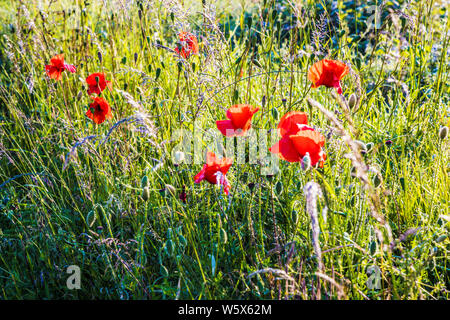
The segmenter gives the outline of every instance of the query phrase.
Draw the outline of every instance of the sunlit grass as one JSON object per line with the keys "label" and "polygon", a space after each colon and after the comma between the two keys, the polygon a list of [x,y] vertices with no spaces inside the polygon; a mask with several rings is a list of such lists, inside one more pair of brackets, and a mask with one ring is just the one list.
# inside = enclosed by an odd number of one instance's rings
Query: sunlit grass
{"label": "sunlit grass", "polygon": [[[341,2],[334,10],[324,1],[301,1],[296,9],[286,1],[281,8],[269,0],[262,3],[226,1],[216,3],[152,1],[92,1],[48,1],[37,7],[34,1],[0,1],[2,30],[0,60],[0,296],[4,299],[93,299],[140,299],[145,298],[184,299],[446,299],[449,295],[449,212],[448,139],[439,139],[439,128],[448,125],[449,82],[448,43],[448,14],[442,2],[418,1],[385,21],[382,29],[375,29],[360,39],[366,28],[360,29],[366,10]],[[302,110],[309,114],[309,122],[327,137],[325,148],[328,157],[323,168],[303,172],[299,163],[280,162],[280,173],[272,177],[262,176],[260,164],[234,164],[227,175],[232,187],[229,198],[210,183],[194,184],[193,178],[203,164],[174,165],[170,152],[180,141],[173,136],[177,129],[202,132],[215,127],[215,120],[225,119],[226,110],[235,103],[248,103],[262,108],[253,116],[253,129],[276,129],[280,117],[290,110]],[[354,70],[342,80],[343,95],[348,99],[353,92],[361,98],[358,110],[344,111],[326,87],[311,89],[305,74],[312,63],[327,56],[347,63]],[[102,94],[112,107],[113,119],[97,125],[85,116],[90,101],[84,79],[93,72],[105,72],[114,87]],[[353,153],[324,114],[306,103],[309,97],[333,112],[352,139],[370,145],[360,159],[369,167],[367,184],[354,176],[353,164],[347,156]],[[303,188],[309,180],[319,183],[324,196],[317,201],[319,214],[327,206],[326,218],[319,216],[323,269],[320,274],[312,241],[313,236]],[[179,31],[193,31],[200,41],[200,54],[183,61],[173,54]],[[64,51],[66,61],[77,66],[76,74],[65,72],[61,82],[48,79],[43,68],[52,57]],[[66,284],[68,265],[81,266],[81,290],[68,290]],[[371,265],[380,269],[381,289],[367,288]],[[379,199],[379,213],[387,222],[392,234],[371,216],[374,198]],[[332,21],[337,13],[342,24],[338,30],[321,20],[322,15]],[[206,137],[199,143],[204,149],[194,156],[201,158],[212,143]],[[150,193],[146,202],[143,197],[142,180],[146,175]],[[295,28],[280,32],[285,23]],[[359,21],[345,19],[356,13]],[[185,190],[186,204],[178,197]]]}

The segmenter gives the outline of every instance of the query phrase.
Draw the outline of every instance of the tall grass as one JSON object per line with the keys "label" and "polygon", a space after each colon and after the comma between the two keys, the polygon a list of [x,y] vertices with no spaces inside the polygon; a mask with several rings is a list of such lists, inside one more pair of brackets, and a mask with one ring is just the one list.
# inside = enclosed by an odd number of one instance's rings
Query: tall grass
{"label": "tall grass", "polygon": [[[399,1],[398,9],[383,7],[383,19],[378,28],[369,28],[362,14],[368,4],[364,1],[200,1],[44,1],[0,1],[2,29],[0,60],[0,298],[5,299],[230,299],[447,299],[449,295],[449,140],[438,137],[441,126],[448,126],[449,80],[449,21],[445,1]],[[253,129],[275,130],[280,117],[288,111],[303,110],[309,114],[309,122],[327,137],[325,148],[328,156],[323,169],[302,170],[300,163],[279,162],[279,175],[262,176],[260,164],[233,164],[228,175],[232,188],[229,197],[210,184],[194,184],[193,178],[203,164],[173,164],[171,153],[180,142],[174,133],[178,130],[205,132],[225,117],[226,108],[237,103],[248,103],[262,108],[253,118]],[[347,63],[352,69],[342,82],[344,101],[327,88],[312,89],[305,73],[314,62],[327,56]],[[98,126],[85,116],[90,101],[84,79],[93,72],[105,72],[114,85],[102,95],[110,102],[114,118]],[[185,60],[173,54],[179,31],[195,32],[200,42],[200,54]],[[66,61],[77,66],[76,74],[65,72],[60,83],[47,78],[44,68],[52,56],[64,52]],[[78,265],[81,270],[81,290],[69,290],[66,285],[68,265]],[[206,137],[196,142],[203,149],[195,154],[203,162],[205,149],[212,146]],[[143,198],[141,181],[145,175],[149,183],[148,200]],[[359,97],[356,106],[349,110],[347,100],[353,92]],[[379,288],[368,285],[379,274]],[[186,202],[178,196],[185,191]]]}

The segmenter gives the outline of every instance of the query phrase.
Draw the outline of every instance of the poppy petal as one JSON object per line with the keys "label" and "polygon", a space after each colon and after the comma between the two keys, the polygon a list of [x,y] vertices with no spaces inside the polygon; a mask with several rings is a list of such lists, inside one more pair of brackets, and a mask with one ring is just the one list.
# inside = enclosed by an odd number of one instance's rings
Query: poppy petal
{"label": "poppy petal", "polygon": [[199,183],[203,180],[205,179],[205,174],[207,166],[207,164],[205,164],[202,169],[194,178],[194,183]]}
{"label": "poppy petal", "polygon": [[345,75],[349,73],[349,67],[344,63],[340,61],[334,60],[325,60],[326,69],[331,70],[338,80],[341,80]]}
{"label": "poppy petal", "polygon": [[294,145],[291,140],[288,136],[285,136],[275,144],[268,150],[273,153],[278,153],[278,154],[280,158],[289,162],[297,162],[301,161],[302,157],[301,156],[297,151]]}
{"label": "poppy petal", "polygon": [[70,72],[73,73],[77,72],[76,71],[76,67],[73,65],[68,64],[64,64],[64,68]]}
{"label": "poppy petal", "polygon": [[313,64],[308,71],[308,73],[307,78],[313,83],[312,87],[314,88],[318,87],[318,83],[320,79],[322,74],[323,74],[323,71],[324,59]]}
{"label": "poppy petal", "polygon": [[302,124],[306,125],[308,122],[308,117],[306,113],[297,111],[293,111],[285,114],[281,119],[278,126],[281,136],[283,136],[287,134],[293,134],[297,133],[300,129],[299,130],[298,124],[302,125]]}
{"label": "poppy petal", "polygon": [[301,131],[294,135],[289,136],[296,150],[301,156],[302,159],[308,152],[311,158],[311,164],[314,165],[318,162],[321,157],[321,148],[325,142],[323,135],[316,131],[312,131],[306,130],[308,131]]}
{"label": "poppy petal", "polygon": [[231,137],[235,135],[235,130],[233,124],[231,120],[218,120],[220,121],[216,121],[216,124],[218,129],[224,136]]}
{"label": "poppy petal", "polygon": [[50,61],[52,65],[57,66],[55,67],[60,67],[60,68],[64,66],[64,54],[61,54],[54,56]]}

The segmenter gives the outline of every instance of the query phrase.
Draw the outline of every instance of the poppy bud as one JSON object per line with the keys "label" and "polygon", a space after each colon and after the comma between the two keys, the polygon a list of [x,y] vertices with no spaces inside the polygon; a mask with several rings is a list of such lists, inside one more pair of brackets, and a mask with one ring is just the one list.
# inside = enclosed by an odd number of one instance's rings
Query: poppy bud
{"label": "poppy bud", "polygon": [[90,228],[91,227],[92,227],[96,220],[96,215],[94,211],[95,210],[91,210],[86,217],[86,221]]}
{"label": "poppy bud", "polygon": [[372,241],[370,244],[369,249],[370,255],[373,256],[375,255],[377,249],[377,245],[376,241]]}
{"label": "poppy bud", "polygon": [[367,152],[371,151],[374,145],[372,142],[370,142],[366,144],[366,148]]}
{"label": "poppy bud", "polygon": [[168,196],[168,195],[175,196],[176,192],[176,191],[175,187],[169,184],[166,184],[165,187],[165,195]]}
{"label": "poppy bud", "polygon": [[173,159],[175,164],[177,164],[177,165],[182,163],[183,161],[184,163],[185,157],[185,153],[181,151],[176,151],[174,154],[174,159]]}
{"label": "poppy bud", "polygon": [[160,272],[163,277],[168,277],[169,273],[166,267],[162,265],[160,267]]}
{"label": "poppy bud", "polygon": [[287,107],[286,106],[287,99],[282,99],[282,100],[283,107]]}
{"label": "poppy bud", "polygon": [[182,191],[179,196],[179,199],[185,203],[186,203],[187,197],[187,195],[185,191]]}
{"label": "poppy bud", "polygon": [[376,175],[375,175],[373,179],[374,187],[376,188],[380,186],[382,181],[381,180],[381,179],[378,174]]}
{"label": "poppy bud", "polygon": [[275,191],[279,196],[283,191],[283,186],[281,182],[279,181],[278,181],[275,186]]}
{"label": "poppy bud", "polygon": [[[354,109],[355,105],[356,107],[357,98],[355,94],[353,93],[352,93],[349,98],[348,103],[348,105],[350,109]],[[354,111],[356,111],[355,109]]]}
{"label": "poppy bud", "polygon": [[357,144],[361,152],[365,152],[363,153],[367,152],[367,145],[363,142],[359,140],[358,140],[353,141]]}
{"label": "poppy bud", "polygon": [[439,236],[436,240],[437,243],[443,242],[447,237],[448,236],[444,234],[444,235]]}
{"label": "poppy bud", "polygon": [[80,90],[77,96],[77,101],[81,101],[80,100],[82,97],[83,92],[81,91]]}
{"label": "poppy bud", "polygon": [[298,212],[295,210],[293,210],[292,213],[292,221],[295,223],[293,224],[297,224],[299,217]]}
{"label": "poppy bud", "polygon": [[262,104],[261,102],[262,106],[263,107],[264,107],[266,103],[266,97],[264,94],[262,98]]}
{"label": "poppy bud", "polygon": [[135,53],[134,55],[134,59],[135,65],[137,63],[138,55],[138,53]]}
{"label": "poppy bud", "polygon": [[274,119],[274,120],[278,120],[279,118],[279,113],[276,107],[273,107],[272,110],[272,115]]}
{"label": "poppy bud", "polygon": [[179,235],[178,238],[180,245],[183,246],[183,247],[187,245],[187,241],[185,237],[183,235]]}
{"label": "poppy bud", "polygon": [[311,159],[309,154],[308,151],[302,159],[301,162],[301,167],[303,171],[307,171],[311,166]]}
{"label": "poppy bud", "polygon": [[99,84],[99,80],[100,80],[98,76],[95,77],[96,82],[97,86]]}
{"label": "poppy bud", "polygon": [[[97,54],[98,56],[99,62],[102,63],[102,55],[100,51],[99,50]],[[97,82],[98,84],[98,81]]]}
{"label": "poppy bud", "polygon": [[228,239],[227,240],[227,235],[226,231],[222,228],[220,230],[219,236],[221,241],[225,244],[226,244]]}
{"label": "poppy bud", "polygon": [[248,189],[249,187],[250,191],[254,191],[253,190],[255,186],[255,183],[252,182],[248,184]]}
{"label": "poppy bud", "polygon": [[443,140],[447,137],[449,129],[447,126],[444,126],[440,128],[439,135],[440,139]]}
{"label": "poppy bud", "polygon": [[149,184],[148,177],[145,175],[144,175],[141,180],[141,187],[144,188],[149,186]]}
{"label": "poppy bud", "polygon": [[150,187],[144,187],[143,189],[142,198],[145,200],[143,201],[148,201],[150,195],[149,188]]}

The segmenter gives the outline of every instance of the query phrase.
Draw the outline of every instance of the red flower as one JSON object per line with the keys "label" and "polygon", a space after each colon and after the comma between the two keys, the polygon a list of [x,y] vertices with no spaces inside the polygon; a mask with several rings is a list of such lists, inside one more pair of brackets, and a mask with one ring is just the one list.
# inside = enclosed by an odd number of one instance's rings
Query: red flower
{"label": "red flower", "polygon": [[314,166],[318,163],[320,167],[323,167],[323,163],[326,158],[326,154],[323,152],[322,148],[325,142],[323,135],[307,125],[307,113],[294,111],[286,114],[282,117],[278,126],[279,131],[282,137],[278,142],[269,149],[273,153],[278,153],[281,159],[291,162],[301,162],[304,156],[308,153],[311,159],[311,165]]}
{"label": "red flower", "polygon": [[232,164],[232,160],[226,158],[218,159],[214,153],[208,151],[207,154],[206,164],[204,165],[202,169],[194,178],[194,183],[199,183],[203,180],[205,180],[212,184],[218,184],[223,185],[225,194],[228,195],[230,187],[231,187],[226,177],[226,174]]}
{"label": "red flower", "polygon": [[329,87],[337,88],[338,95],[342,93],[342,89],[340,85],[340,81],[349,71],[348,66],[342,62],[334,60],[324,59],[312,65],[308,71],[308,79],[313,82],[312,88],[316,88],[322,85]]}
{"label": "red flower", "polygon": [[107,87],[111,90],[112,86],[111,82],[110,81],[106,81],[104,73],[93,73],[86,78],[86,82],[89,86],[87,93],[90,95],[94,93],[98,95],[100,95],[103,90]]}
{"label": "red flower", "polygon": [[86,116],[92,120],[97,124],[101,124],[102,123],[107,119],[112,119],[112,116],[111,109],[106,100],[102,97],[94,97],[96,98],[91,98],[95,101],[94,102],[90,104],[89,109],[86,113]]}
{"label": "red flower", "polygon": [[222,120],[216,121],[217,127],[222,134],[229,137],[236,136],[241,136],[250,129],[252,116],[260,109],[245,104],[243,105],[235,105],[227,110],[227,118],[231,120]]}
{"label": "red flower", "polygon": [[181,46],[181,51],[177,48],[174,50],[184,58],[187,59],[189,58],[191,54],[196,54],[199,52],[199,48],[198,43],[196,36],[190,33],[186,32],[181,32],[178,34],[179,38],[179,42]]}
{"label": "red flower", "polygon": [[51,64],[45,66],[45,70],[48,76],[52,79],[61,80],[62,78],[62,73],[64,70],[68,70],[69,72],[74,73],[76,72],[76,67],[73,65],[66,64],[64,61],[64,54],[61,54],[54,56],[50,61]]}

